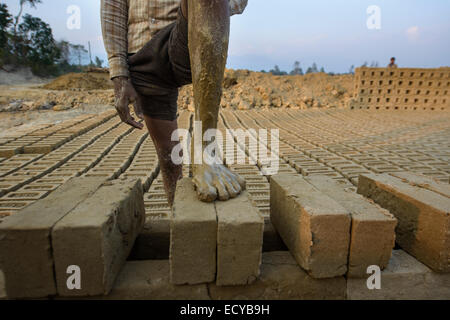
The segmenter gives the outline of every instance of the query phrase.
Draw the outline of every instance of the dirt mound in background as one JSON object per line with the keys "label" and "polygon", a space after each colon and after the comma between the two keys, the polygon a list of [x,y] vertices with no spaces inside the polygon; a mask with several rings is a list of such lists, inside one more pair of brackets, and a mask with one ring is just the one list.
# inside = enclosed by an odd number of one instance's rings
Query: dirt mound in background
{"label": "dirt mound in background", "polygon": [[104,90],[113,88],[113,83],[110,81],[108,73],[100,72],[87,72],[85,73],[71,73],[61,76],[49,83],[42,87],[43,89],[52,90]]}
{"label": "dirt mound in background", "polygon": [[[349,74],[332,76],[324,73],[317,73],[300,76],[275,76],[269,73],[254,72],[246,70],[226,70],[223,85],[223,96],[221,104],[222,108],[245,110],[256,108],[268,109],[277,108],[308,109],[313,108],[346,108],[353,94],[353,85],[354,76]],[[7,108],[18,109],[17,103],[21,103],[19,110],[47,109],[51,106],[62,105],[74,108],[87,104],[114,104],[113,84],[106,69],[100,70],[93,70],[83,73],[72,73],[64,75],[37,89],[31,88],[20,90],[0,90],[0,108],[2,104]],[[194,103],[192,85],[180,89],[178,105],[182,109],[194,110]]]}
{"label": "dirt mound in background", "polygon": [[[344,75],[330,75],[323,73],[317,73],[300,76],[275,76],[269,73],[252,72],[247,70],[227,70],[225,74],[223,94],[221,106],[225,108],[244,110],[255,108],[289,108],[298,109],[321,108],[345,108],[349,100],[353,94],[353,85],[354,76],[350,74]],[[194,109],[192,86],[188,86],[180,89],[179,106],[183,108],[183,106],[190,110]]]}

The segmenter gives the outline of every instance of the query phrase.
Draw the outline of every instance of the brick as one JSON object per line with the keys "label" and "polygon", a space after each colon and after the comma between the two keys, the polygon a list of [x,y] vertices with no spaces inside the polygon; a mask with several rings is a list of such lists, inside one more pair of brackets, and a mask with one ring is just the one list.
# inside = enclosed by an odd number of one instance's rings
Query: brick
{"label": "brick", "polygon": [[326,299],[341,300],[345,299],[346,295],[346,282],[344,276],[327,279],[314,279],[301,269],[288,251],[282,252],[271,252],[263,254],[261,270],[261,275],[253,284],[244,286],[231,286],[223,287],[213,284],[209,284],[209,291],[210,295],[213,300],[232,300],[236,299],[243,300],[322,300]]}
{"label": "brick", "polygon": [[435,271],[440,272],[450,272],[450,199],[439,194],[404,182],[400,179],[391,176],[387,174],[378,175],[373,174],[359,176],[358,193],[370,198],[383,207],[387,209],[398,219],[397,234],[397,242],[401,248]]}
{"label": "brick", "polygon": [[128,261],[118,277],[113,289],[109,295],[93,297],[92,299],[99,300],[192,300],[210,300],[206,284],[188,285],[175,285],[170,283],[169,278],[169,260],[149,260],[145,261]]}
{"label": "brick", "polygon": [[238,197],[224,202],[217,202],[216,207],[218,224],[217,239],[217,269],[216,284],[221,286],[234,285],[243,285],[253,283],[259,275],[260,269],[264,227],[264,220],[259,214],[256,208],[252,204],[246,191]]}
{"label": "brick", "polygon": [[214,203],[206,203],[199,201],[191,179],[185,178],[178,182],[176,190],[173,208],[173,215],[170,227],[171,234],[170,253],[170,278],[172,283],[177,284],[193,284],[206,283],[215,281],[216,269],[217,220]]}
{"label": "brick", "polygon": [[52,229],[57,222],[91,194],[98,189],[103,181],[95,179],[76,178],[69,181],[45,198],[35,202],[26,208],[13,215],[0,224],[0,268],[5,274],[6,291],[10,298],[38,298],[56,294],[56,288],[50,235]]}
{"label": "brick", "polygon": [[[58,294],[62,296],[92,296],[104,294],[108,294],[111,289],[116,278],[124,264],[131,250],[135,240],[143,226],[145,215],[141,182],[137,180],[115,180],[104,184],[92,195],[81,203],[55,225],[52,232],[52,243]],[[66,269],[73,264],[79,266],[82,272],[82,285],[80,290],[69,290],[66,285],[67,277]]]}
{"label": "brick", "polygon": [[397,173],[391,173],[390,175],[398,178],[403,180],[403,181],[411,184],[437,193],[450,199],[450,184],[438,183],[433,179],[424,175],[414,173],[406,172],[399,172]]}
{"label": "brick", "polygon": [[4,199],[19,200],[38,200],[47,196],[49,192],[47,191],[31,191],[33,192],[27,191],[19,191],[15,192],[12,192],[6,195]]}
{"label": "brick", "polygon": [[369,290],[367,286],[367,279],[348,279],[347,284],[347,299],[352,300],[446,300],[450,299],[450,274],[438,274],[433,272],[427,267],[402,250],[394,250],[388,266],[385,270],[381,272],[381,289]]}
{"label": "brick", "polygon": [[328,278],[342,275],[347,272],[347,262],[350,237],[350,216],[347,210],[330,198],[319,191],[307,182],[301,176],[287,175],[276,175],[271,177],[271,220],[284,242],[300,266],[315,278]]}
{"label": "brick", "polygon": [[338,181],[331,179],[314,177],[307,179],[313,186],[333,199],[350,212],[352,221],[351,228],[348,269],[347,277],[367,277],[366,271],[368,266],[376,265],[383,269],[388,265],[392,250],[395,245],[395,229],[397,221],[389,212],[358,194],[354,192],[349,192]]}

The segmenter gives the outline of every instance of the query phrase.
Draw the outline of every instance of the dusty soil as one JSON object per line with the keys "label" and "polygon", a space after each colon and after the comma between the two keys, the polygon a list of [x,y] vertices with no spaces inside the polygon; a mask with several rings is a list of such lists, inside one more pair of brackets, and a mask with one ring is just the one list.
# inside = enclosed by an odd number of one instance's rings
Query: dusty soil
{"label": "dusty soil", "polygon": [[[270,108],[286,108],[299,109],[322,108],[345,108],[353,93],[353,75],[343,75],[333,76],[323,73],[310,74],[303,76],[274,76],[267,73],[253,72],[246,70],[227,70],[225,74],[222,107],[237,110],[247,110],[257,108],[269,109]],[[186,86],[180,90],[179,106],[187,106],[191,112],[194,108],[192,92],[192,86]]]}
{"label": "dusty soil", "polygon": [[[18,126],[59,121],[76,114],[94,112],[112,107],[114,100],[114,95],[108,73],[104,70],[92,71],[84,73],[69,73],[53,80],[34,78],[22,70],[16,75],[1,73],[0,90],[0,130]],[[299,76],[274,76],[270,74],[240,70],[226,70],[223,86],[223,97],[221,107],[235,110],[289,108],[294,109],[344,108],[352,95],[353,81],[353,75],[332,76],[321,73]],[[180,90],[179,101],[179,109],[194,110],[192,86],[186,86]]]}
{"label": "dusty soil", "polygon": [[111,82],[107,73],[102,73],[91,72],[87,73],[70,73],[62,76],[43,86],[42,89],[51,90],[58,90],[62,91],[67,90],[105,90],[113,88],[113,83]]}

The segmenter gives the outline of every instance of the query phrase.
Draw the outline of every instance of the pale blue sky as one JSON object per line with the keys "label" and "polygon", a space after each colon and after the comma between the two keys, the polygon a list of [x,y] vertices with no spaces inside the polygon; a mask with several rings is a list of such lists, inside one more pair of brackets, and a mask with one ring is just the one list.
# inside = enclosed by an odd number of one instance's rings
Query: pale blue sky
{"label": "pale blue sky", "polygon": [[[228,67],[256,70],[269,69],[278,64],[283,70],[291,70],[294,61],[299,59],[304,70],[315,61],[319,66],[324,66],[327,71],[346,72],[352,64],[359,66],[365,61],[377,61],[382,65],[388,64],[390,56],[396,56],[400,67],[437,67],[450,65],[450,1],[446,0],[250,0],[244,15],[232,17],[232,28]],[[26,12],[41,18],[50,24],[58,41],[63,38],[72,42],[87,45],[90,40],[94,54],[106,60],[106,54],[102,43],[99,16],[99,0],[43,0],[43,4],[38,5],[37,9],[26,8]],[[66,12],[68,5],[78,5],[81,9],[81,30],[67,30],[66,23],[69,16]],[[366,10],[371,5],[378,5],[381,10],[381,30],[369,30],[366,25],[368,17]],[[12,13],[17,13],[19,0],[2,0],[9,8]]]}

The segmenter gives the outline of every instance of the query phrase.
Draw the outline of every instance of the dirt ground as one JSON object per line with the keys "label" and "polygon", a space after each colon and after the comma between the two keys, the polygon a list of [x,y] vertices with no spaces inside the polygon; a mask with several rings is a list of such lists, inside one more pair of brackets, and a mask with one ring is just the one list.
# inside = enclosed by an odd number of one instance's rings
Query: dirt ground
{"label": "dirt ground", "polygon": [[[96,112],[114,104],[114,97],[112,86],[107,70],[96,70],[92,72],[67,74],[52,80],[36,78],[22,70],[16,73],[6,73],[2,71],[0,75],[0,118],[2,122],[0,126],[2,130],[9,128],[35,123],[60,121],[76,114]],[[345,108],[349,99],[352,97],[353,75],[346,75],[332,76],[321,73],[298,76],[274,76],[270,74],[243,70],[226,70],[223,86],[222,108],[238,110],[288,108],[293,109]],[[194,107],[192,86],[186,86],[180,90],[179,101],[179,108],[193,111]]]}

